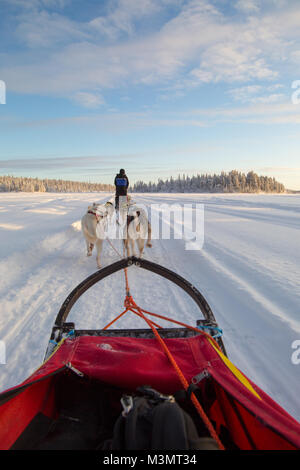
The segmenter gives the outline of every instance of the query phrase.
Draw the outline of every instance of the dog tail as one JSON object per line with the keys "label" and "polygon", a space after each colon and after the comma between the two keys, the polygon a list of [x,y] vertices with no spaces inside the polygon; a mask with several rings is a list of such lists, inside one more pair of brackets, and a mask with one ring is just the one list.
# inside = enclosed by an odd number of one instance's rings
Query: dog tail
{"label": "dog tail", "polygon": [[151,226],[148,220],[148,237],[146,245],[148,247],[152,247],[151,239],[151,235],[152,231],[151,230]]}

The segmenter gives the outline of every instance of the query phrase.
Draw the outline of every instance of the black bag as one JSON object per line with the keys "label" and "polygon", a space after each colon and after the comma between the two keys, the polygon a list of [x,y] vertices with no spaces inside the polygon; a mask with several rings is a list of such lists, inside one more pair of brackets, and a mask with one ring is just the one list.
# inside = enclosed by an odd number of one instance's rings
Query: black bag
{"label": "black bag", "polygon": [[112,450],[177,450],[200,449],[211,449],[216,450],[217,446],[214,440],[210,438],[200,438],[195,425],[191,417],[177,404],[172,396],[164,396],[149,387],[144,387],[138,390],[144,394],[141,396],[133,396],[124,395],[121,400],[124,410],[122,414],[118,419],[114,428],[114,434],[111,446]]}

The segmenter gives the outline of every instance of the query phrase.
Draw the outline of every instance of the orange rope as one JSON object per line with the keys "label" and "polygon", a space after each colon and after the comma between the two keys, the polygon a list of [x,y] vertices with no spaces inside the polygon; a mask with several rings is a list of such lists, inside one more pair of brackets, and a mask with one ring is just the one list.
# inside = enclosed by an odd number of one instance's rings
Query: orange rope
{"label": "orange rope", "polygon": [[[122,316],[128,311],[130,311],[134,313],[143,319],[149,326],[152,330],[154,334],[172,365],[173,366],[184,389],[186,392],[188,390],[189,384],[184,375],[166,344],[159,334],[155,327],[162,328],[150,320],[144,315],[143,311],[135,302],[131,296],[127,296],[124,303],[126,308],[123,312],[105,327],[103,329],[105,330]],[[220,450],[225,450],[225,449],[208,417],[205,412],[194,393],[192,391],[190,398],[208,430],[212,438],[216,441],[218,446]],[[148,312],[148,314],[172,321],[176,323],[184,325],[183,323],[175,321],[159,315]],[[195,330],[200,333],[209,336],[211,341],[212,337],[206,333],[191,326],[187,325],[188,328]]]}
{"label": "orange rope", "polygon": [[[151,321],[145,317],[142,311],[132,299],[133,306],[138,310],[140,314],[152,330],[154,334],[167,356],[174,368],[186,392],[188,390],[189,384],[175,360],[173,356],[165,343],[157,331],[153,326]],[[225,450],[225,449],[208,417],[197,399],[194,393],[192,391],[191,396],[191,400],[196,408],[203,421],[207,428],[211,436],[217,443],[220,450]]]}
{"label": "orange rope", "polygon": [[[111,322],[102,329],[105,330],[126,313],[130,311],[142,318],[150,327],[173,367],[185,391],[189,389],[189,384],[178,364],[164,341],[159,334],[156,328],[161,328],[161,327],[145,316],[144,313],[175,323],[190,329],[196,331],[206,337],[209,337],[210,341],[213,341],[216,346],[220,349],[218,343],[207,333],[199,329],[186,324],[164,316],[149,312],[140,308],[135,302],[130,293],[127,268],[124,268],[126,291],[126,297],[124,302],[125,310]],[[212,424],[198,400],[195,394],[192,391],[190,398],[195,407],[207,428],[211,436],[216,442],[220,450],[226,450],[222,443]]]}
{"label": "orange rope", "polygon": [[127,268],[124,268],[125,281],[126,285],[126,296],[130,297],[128,296],[130,296],[130,291],[128,277],[128,272]]}
{"label": "orange rope", "polygon": [[[133,310],[130,305],[131,305],[129,301],[126,299],[128,299],[127,296],[124,303],[126,307],[126,309],[114,319],[108,324],[104,327],[103,326],[102,330],[106,330],[119,319],[126,313],[129,311],[131,311],[137,315],[141,317],[142,317],[139,313]],[[150,322],[157,328],[161,329],[162,327],[154,322],[152,321]],[[129,299],[131,298],[130,296]]]}
{"label": "orange rope", "polygon": [[106,330],[107,329],[120,318],[130,309],[128,308],[127,307],[124,311],[108,324],[103,328],[102,329],[102,330]]}
{"label": "orange rope", "polygon": [[200,334],[209,338],[220,351],[220,347],[213,337],[204,331],[200,329],[184,323],[170,318],[168,317],[157,314],[141,309],[142,312],[156,317],[179,325],[189,329],[195,331]]}

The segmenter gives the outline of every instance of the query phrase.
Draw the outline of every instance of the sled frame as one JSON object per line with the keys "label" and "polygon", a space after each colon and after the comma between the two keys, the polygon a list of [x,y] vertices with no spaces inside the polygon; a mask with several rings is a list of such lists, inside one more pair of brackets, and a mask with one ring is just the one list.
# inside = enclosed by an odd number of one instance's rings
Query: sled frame
{"label": "sled frame", "polygon": [[[194,300],[205,319],[197,320],[197,328],[205,327],[205,331],[213,336],[218,333],[218,326],[213,313],[208,303],[204,297],[194,285],[178,274],[156,263],[140,258],[131,256],[116,262],[95,272],[80,283],[68,296],[63,303],[57,315],[52,331],[45,359],[53,352],[53,345],[57,343],[67,336],[104,336],[153,338],[153,333],[151,329],[136,329],[80,330],[76,330],[74,323],[66,321],[71,310],[78,299],[91,287],[105,278],[123,269],[129,268],[134,265],[159,275],[179,286]],[[163,338],[173,338],[194,336],[198,334],[196,331],[185,328],[180,328],[159,328],[158,331]],[[217,337],[216,340],[225,356],[227,354],[221,337]]]}

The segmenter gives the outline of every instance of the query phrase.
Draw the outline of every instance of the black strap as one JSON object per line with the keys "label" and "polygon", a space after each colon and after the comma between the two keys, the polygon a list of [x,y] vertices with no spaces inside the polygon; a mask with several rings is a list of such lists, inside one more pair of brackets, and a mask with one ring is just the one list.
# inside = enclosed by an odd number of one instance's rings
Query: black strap
{"label": "black strap", "polygon": [[186,394],[188,399],[191,400],[191,394],[196,391],[198,390],[198,386],[192,383],[191,383],[188,388],[187,387]]}
{"label": "black strap", "polygon": [[174,393],[174,397],[176,401],[192,400],[191,399],[191,394],[196,391],[199,390],[198,386],[192,383],[188,386],[187,390],[179,390]]}

